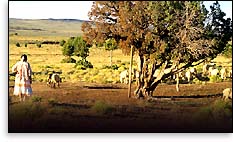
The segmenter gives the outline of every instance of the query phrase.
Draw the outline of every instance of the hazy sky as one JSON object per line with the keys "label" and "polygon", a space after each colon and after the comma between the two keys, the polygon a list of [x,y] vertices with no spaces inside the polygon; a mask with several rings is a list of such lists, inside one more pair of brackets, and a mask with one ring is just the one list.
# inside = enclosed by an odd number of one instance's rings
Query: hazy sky
{"label": "hazy sky", "polygon": [[[93,1],[9,1],[9,18],[13,18],[34,19],[39,19],[56,18],[60,18],[88,20],[88,11],[90,11]],[[226,14],[226,18],[230,17],[232,20],[232,1],[219,1],[221,8]],[[204,3],[208,9],[209,11],[209,6],[215,1],[205,1]]]}

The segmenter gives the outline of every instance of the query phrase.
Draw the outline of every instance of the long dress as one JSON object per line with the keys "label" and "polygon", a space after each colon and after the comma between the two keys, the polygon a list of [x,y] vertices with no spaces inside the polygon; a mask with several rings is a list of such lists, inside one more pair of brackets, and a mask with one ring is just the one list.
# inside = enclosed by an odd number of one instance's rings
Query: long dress
{"label": "long dress", "polygon": [[29,96],[30,95],[32,95],[31,80],[32,70],[29,63],[27,62],[20,61],[16,63],[12,68],[12,72],[16,72],[17,73],[15,77],[15,79],[14,94],[13,92],[14,95],[25,94]]}

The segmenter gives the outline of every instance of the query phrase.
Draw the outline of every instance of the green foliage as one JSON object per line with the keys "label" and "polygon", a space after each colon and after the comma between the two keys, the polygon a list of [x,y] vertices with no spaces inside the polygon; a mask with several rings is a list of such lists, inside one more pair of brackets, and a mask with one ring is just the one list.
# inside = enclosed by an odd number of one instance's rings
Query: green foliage
{"label": "green foliage", "polygon": [[222,80],[220,76],[216,75],[217,76],[211,76],[209,81],[212,82],[221,82]]}
{"label": "green foliage", "polygon": [[228,42],[228,43],[225,48],[223,52],[223,55],[228,58],[232,58],[232,41]]}
{"label": "green foliage", "polygon": [[100,114],[106,114],[111,112],[113,108],[113,107],[109,105],[102,101],[99,101],[95,102],[95,103],[92,107],[91,109]]}
{"label": "green foliage", "polygon": [[73,43],[73,39],[75,38],[72,37],[70,38],[69,38],[67,42],[63,45],[62,52],[63,55],[65,56],[69,56],[69,57],[73,55],[74,49],[75,48]]}
{"label": "green foliage", "polygon": [[74,55],[75,55],[82,58],[82,59],[86,59],[87,56],[89,56],[89,51],[90,45],[89,45],[85,42],[81,36],[79,36],[75,38],[73,42],[75,43],[73,43],[75,47],[74,51]]}
{"label": "green foliage", "polygon": [[31,102],[41,102],[42,100],[43,99],[39,96],[32,96],[31,100],[33,101]]}
{"label": "green foliage", "polygon": [[117,44],[115,40],[116,39],[111,38],[109,39],[107,39],[104,44],[105,50],[114,50],[118,48]]}
{"label": "green foliage", "polygon": [[63,45],[67,42],[65,40],[61,40],[59,44],[61,45],[59,46],[65,46]]}
{"label": "green foliage", "polygon": [[105,65],[103,65],[102,69],[107,69],[118,70],[119,66],[115,64],[111,66]]}
{"label": "green foliage", "polygon": [[80,67],[87,68],[93,68],[93,65],[91,64],[92,63],[86,60],[82,59],[78,61],[77,61],[74,67],[76,68],[82,66]]}
{"label": "green foliage", "polygon": [[18,41],[16,44],[16,47],[20,47],[20,43]]}
{"label": "green foliage", "polygon": [[49,104],[53,106],[53,105],[57,103],[57,102],[58,101],[53,98],[49,98],[48,101]]}
{"label": "green foliage", "polygon": [[89,56],[89,51],[90,45],[89,45],[83,40],[81,36],[77,36],[79,37],[71,37],[64,45],[62,50],[63,54],[63,55],[68,56],[68,58],[62,61],[62,62],[71,63],[75,63],[76,61],[71,59],[70,56],[74,55],[83,58],[77,62],[75,66],[76,67],[81,65],[84,68],[93,68],[93,65],[85,59]]}
{"label": "green foliage", "polygon": [[103,47],[105,45],[102,43],[97,43],[97,47]]}
{"label": "green foliage", "polygon": [[209,55],[213,58],[217,56],[218,54],[223,52],[226,46],[226,45],[232,36],[232,20],[229,18],[225,19],[224,17],[226,14],[221,10],[220,5],[218,1],[216,1],[210,7],[211,10],[210,11],[209,16],[207,20],[206,29],[206,36],[209,38],[214,40],[213,52]]}

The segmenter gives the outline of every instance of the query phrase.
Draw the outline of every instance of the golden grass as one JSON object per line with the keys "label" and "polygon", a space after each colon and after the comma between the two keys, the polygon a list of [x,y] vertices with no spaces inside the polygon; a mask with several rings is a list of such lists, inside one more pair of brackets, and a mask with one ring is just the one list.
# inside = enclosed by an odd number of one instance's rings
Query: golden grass
{"label": "golden grass", "polygon": [[[110,60],[109,51],[107,51],[103,48],[90,48],[90,52],[87,60],[91,62],[95,67],[92,69],[82,70],[78,70],[74,68],[75,64],[73,63],[61,63],[62,59],[66,58],[62,54],[62,47],[59,45],[52,45],[42,44],[42,48],[38,48],[35,44],[29,44],[25,48],[23,43],[20,48],[10,41],[14,41],[18,42],[21,41],[30,40],[37,41],[44,40],[48,37],[34,37],[10,36],[9,53],[9,70],[11,74],[11,69],[14,64],[19,61],[22,54],[28,54],[28,60],[31,65],[33,72],[42,72],[43,70],[47,70],[51,71],[53,70],[58,71],[62,71],[62,75],[66,81],[76,82],[77,81],[102,82],[116,82],[120,73],[125,67],[121,67],[119,70],[121,71],[111,71],[111,69],[101,69],[105,65],[110,65]],[[116,64],[120,65],[120,63],[129,62],[129,56],[122,55],[122,51],[120,49],[113,51],[112,64]],[[46,77],[45,75],[37,75],[32,78],[38,81],[44,81]],[[55,39],[51,37],[46,40],[53,40],[62,39],[60,36]],[[81,59],[80,57],[75,56],[71,57],[77,60]],[[126,68],[130,67],[126,63]],[[74,72],[69,74],[72,70]]]}
{"label": "golden grass", "polygon": [[[118,70],[104,69],[103,67],[110,64],[110,53],[103,48],[98,48],[94,47],[90,48],[90,52],[87,60],[92,63],[94,67],[93,69],[81,70],[74,68],[75,64],[73,63],[60,63],[65,58],[62,54],[62,47],[59,45],[54,45],[42,44],[42,48],[38,48],[35,44],[30,44],[26,47],[24,47],[24,43],[20,48],[10,41],[16,41],[16,42],[28,40],[38,41],[43,40],[62,40],[64,37],[49,37],[45,36],[41,37],[15,36],[10,36],[9,53],[9,68],[10,74],[12,67],[16,62],[20,60],[20,56],[23,54],[28,54],[28,61],[30,62],[33,72],[41,72],[45,70],[52,71],[52,70],[57,71],[62,71],[62,77],[64,77],[66,81],[74,82],[78,81],[82,81],[102,83],[114,83],[119,82],[119,73],[129,67],[129,63],[130,57],[127,55],[123,55],[121,50],[119,49],[113,51],[112,64],[116,64],[119,66]],[[227,58],[220,56],[213,60],[217,62],[217,66],[221,65],[232,66],[232,58]],[[34,80],[41,81],[45,81],[46,75],[42,74],[34,76]],[[81,57],[73,56],[74,59],[79,60]],[[197,67],[201,69],[201,64]],[[134,63],[137,61],[134,57]],[[123,62],[126,65],[122,65]]]}

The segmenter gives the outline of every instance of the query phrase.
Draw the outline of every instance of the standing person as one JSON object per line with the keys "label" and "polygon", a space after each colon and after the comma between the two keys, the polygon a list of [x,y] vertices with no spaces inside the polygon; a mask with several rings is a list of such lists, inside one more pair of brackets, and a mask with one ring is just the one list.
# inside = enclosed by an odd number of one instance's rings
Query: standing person
{"label": "standing person", "polygon": [[16,63],[12,68],[12,72],[16,72],[15,81],[14,91],[14,95],[19,96],[20,100],[21,101],[25,101],[25,97],[28,96],[32,95],[32,90],[31,86],[32,80],[31,76],[32,74],[32,70],[29,63],[27,61],[27,55],[23,54],[21,57],[21,60]]}

